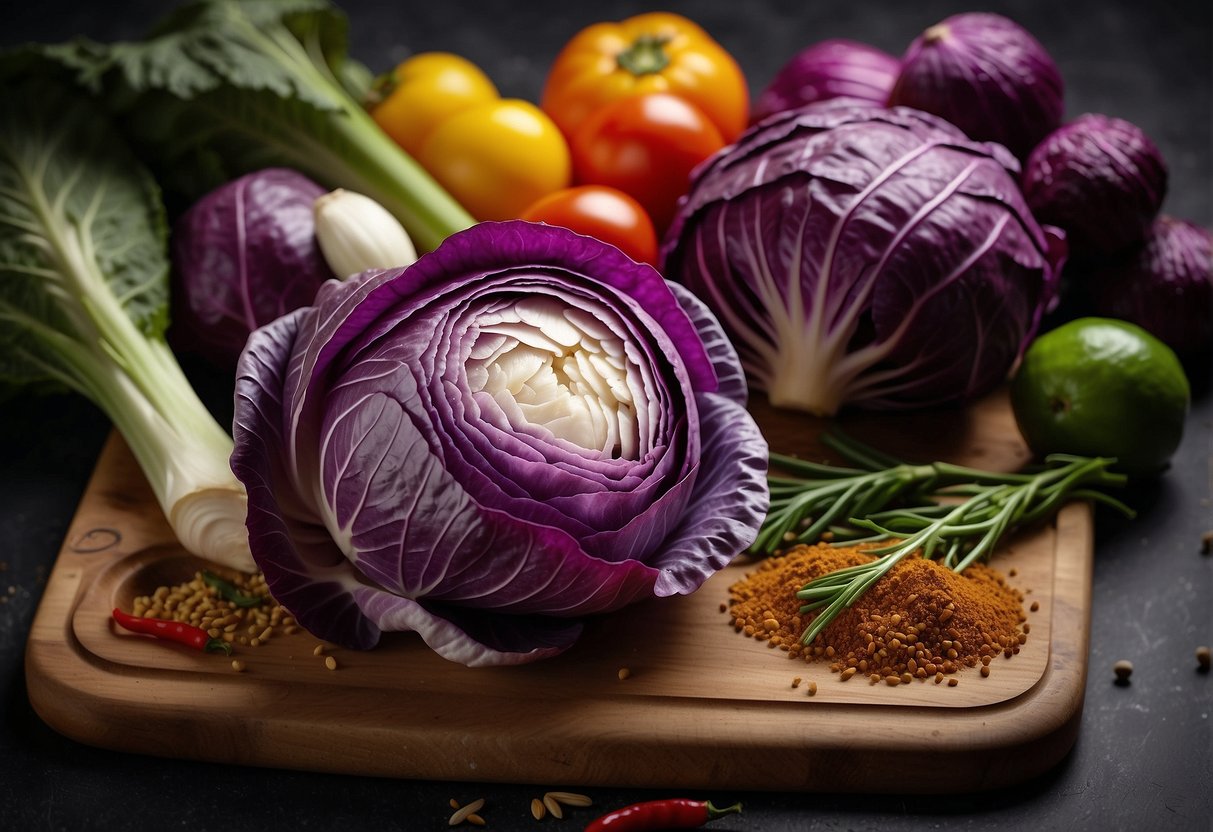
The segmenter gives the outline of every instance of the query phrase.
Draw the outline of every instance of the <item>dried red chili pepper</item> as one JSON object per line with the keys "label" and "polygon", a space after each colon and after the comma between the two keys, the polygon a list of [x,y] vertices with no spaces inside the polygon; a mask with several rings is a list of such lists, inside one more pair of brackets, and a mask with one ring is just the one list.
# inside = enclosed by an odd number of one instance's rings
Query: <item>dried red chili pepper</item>
{"label": "dried red chili pepper", "polygon": [[204,652],[216,652],[221,651],[227,654],[231,654],[231,645],[221,639],[211,638],[206,630],[180,622],[161,619],[137,617],[115,608],[112,614],[115,621],[124,628],[133,632],[152,635],[160,639],[172,641],[187,645]]}
{"label": "dried red chili pepper", "polygon": [[710,802],[685,799],[668,799],[636,803],[611,812],[597,819],[587,826],[585,832],[639,832],[645,830],[688,828],[698,827],[707,822],[728,814],[741,813],[741,803],[719,809]]}

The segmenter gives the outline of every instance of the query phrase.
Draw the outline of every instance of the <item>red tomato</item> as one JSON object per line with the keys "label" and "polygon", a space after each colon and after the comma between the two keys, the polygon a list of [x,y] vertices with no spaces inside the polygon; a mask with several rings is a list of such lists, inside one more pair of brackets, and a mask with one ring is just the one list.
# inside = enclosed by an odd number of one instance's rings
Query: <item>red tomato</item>
{"label": "red tomato", "polygon": [[617,247],[634,260],[656,265],[658,245],[655,229],[644,208],[633,198],[614,188],[596,185],[586,185],[560,190],[539,199],[521,215],[520,219],[565,227],[578,233],[594,237]]}
{"label": "red tomato", "polygon": [[658,232],[663,232],[672,219],[678,197],[688,190],[690,173],[696,165],[726,145],[721,133],[708,117],[690,102],[670,93],[654,93],[626,97],[608,103],[591,113],[574,132],[570,142],[573,158],[575,183],[609,185],[631,195],[645,208]]}

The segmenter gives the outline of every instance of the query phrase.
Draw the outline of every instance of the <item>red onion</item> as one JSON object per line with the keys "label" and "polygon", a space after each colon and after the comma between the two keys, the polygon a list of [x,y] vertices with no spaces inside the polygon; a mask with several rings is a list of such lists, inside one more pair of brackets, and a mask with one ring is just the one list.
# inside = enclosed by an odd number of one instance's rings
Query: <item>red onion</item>
{"label": "red onion", "polygon": [[1151,227],[1144,243],[1128,257],[1115,265],[1089,275],[1090,291],[1097,314],[1129,321],[1142,327],[1183,356],[1207,349],[1213,344],[1213,236],[1209,229],[1161,214]]}
{"label": "red onion", "polygon": [[1000,14],[972,12],[955,15],[931,27],[913,41],[903,57],[901,72],[890,94],[889,104],[913,107],[938,115],[958,126],[974,140],[999,142],[1023,160],[1039,140],[1058,126],[1064,113],[1063,80],[1055,63],[1043,46],[1021,26]]}
{"label": "red onion", "polygon": [[884,105],[899,71],[900,63],[897,58],[870,45],[846,39],[830,39],[810,45],[796,54],[783,66],[756,100],[751,115],[751,123],[755,123],[770,115],[814,102],[834,98],[847,97]]}
{"label": "red onion", "polygon": [[1139,127],[1125,120],[1098,114],[1085,114],[1047,135],[1028,157],[1023,174],[1023,188],[1029,205],[1038,220],[1065,229],[1072,254],[1075,258],[1109,255],[1140,243],[1159,212],[1167,190],[1168,170],[1160,151]]}

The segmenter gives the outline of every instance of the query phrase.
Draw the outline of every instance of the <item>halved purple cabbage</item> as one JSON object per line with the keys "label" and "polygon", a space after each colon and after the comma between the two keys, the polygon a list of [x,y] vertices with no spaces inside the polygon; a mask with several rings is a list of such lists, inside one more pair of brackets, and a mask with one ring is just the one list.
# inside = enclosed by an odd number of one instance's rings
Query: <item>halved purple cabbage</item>
{"label": "halved purple cabbage", "polygon": [[1064,229],[1072,257],[1098,258],[1133,248],[1142,242],[1161,208],[1168,186],[1168,169],[1159,149],[1140,127],[1123,119],[1088,112],[1050,133],[1034,149],[1023,166],[1022,187],[1028,204],[1039,221]]}
{"label": "halved purple cabbage", "polygon": [[974,143],[944,120],[907,108],[885,109],[840,98],[770,117],[699,167],[662,246],[663,274],[687,286],[714,311],[737,348],[752,389],[764,390],[772,404],[828,416],[848,404],[871,408],[912,408],[963,402],[988,391],[1003,380],[1051,303],[1064,256],[1063,236],[1036,223],[1019,193],[1016,162],[1001,145]]}
{"label": "halved purple cabbage", "polygon": [[901,59],[901,71],[889,95],[888,105],[916,108],[946,118],[975,140],[999,142],[1009,149],[1022,160],[1042,138],[1058,126],[1064,114],[1064,80],[1055,62],[1043,45],[1018,23],[1004,16],[987,12],[967,12],[954,15],[928,28],[912,42]]}
{"label": "halved purple cabbage", "polygon": [[839,97],[857,99],[884,106],[901,67],[899,59],[871,45],[847,39],[837,38],[814,43],[798,52],[784,64],[756,99],[751,115],[751,123],[756,123],[773,114],[816,102]]}
{"label": "halved purple cabbage", "polygon": [[192,205],[177,221],[172,234],[173,306],[171,336],[174,348],[200,355],[220,368],[232,369],[252,330],[298,308],[311,304],[321,283],[333,277],[315,238],[313,204],[325,189],[298,172],[284,168],[268,168],[242,176],[211,191]]}
{"label": "halved purple cabbage", "polygon": [[[447,659],[470,665],[520,663],[556,654],[574,643],[586,614],[615,610],[638,600],[692,592],[752,542],[767,510],[766,443],[745,407],[746,387],[737,357],[711,313],[685,290],[602,242],[556,227],[518,221],[481,224],[455,235],[409,268],[375,272],[324,285],[314,304],[255,332],[239,363],[232,468],[248,489],[250,546],[275,598],[316,636],[353,648],[372,648],[384,630],[413,630]],[[594,420],[561,417],[583,405]]]}

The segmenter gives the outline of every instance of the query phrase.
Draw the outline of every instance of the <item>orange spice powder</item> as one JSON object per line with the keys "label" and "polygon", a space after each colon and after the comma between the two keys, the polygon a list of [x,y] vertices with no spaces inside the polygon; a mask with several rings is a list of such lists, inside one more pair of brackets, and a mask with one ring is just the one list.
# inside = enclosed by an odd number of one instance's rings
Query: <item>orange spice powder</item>
{"label": "orange spice powder", "polygon": [[903,559],[824,629],[812,645],[802,645],[800,639],[816,613],[801,614],[795,592],[812,580],[835,570],[869,561],[873,557],[857,547],[834,547],[823,543],[794,547],[779,557],[765,559],[730,588],[729,614],[736,630],[785,651],[791,658],[827,662],[843,681],[860,674],[873,683],[900,684],[932,678],[937,684],[964,667],[982,667],[982,676],[989,676],[991,659],[1001,653],[1010,658],[1026,640],[1021,593],[1009,585],[1000,573],[984,564],[974,564],[959,574],[933,560],[912,556]]}

